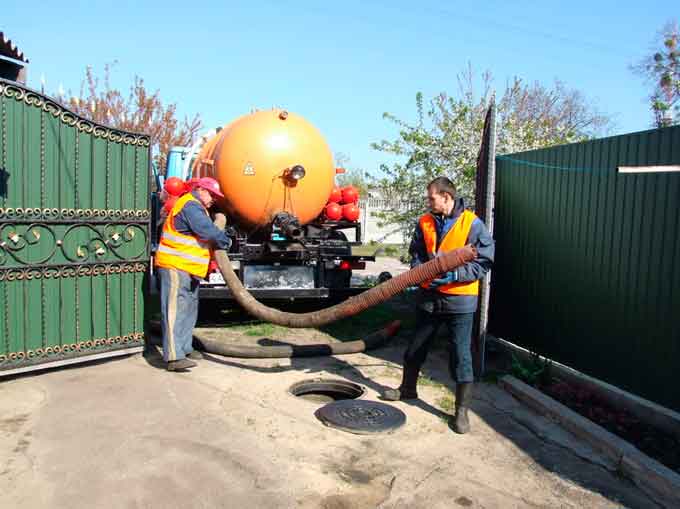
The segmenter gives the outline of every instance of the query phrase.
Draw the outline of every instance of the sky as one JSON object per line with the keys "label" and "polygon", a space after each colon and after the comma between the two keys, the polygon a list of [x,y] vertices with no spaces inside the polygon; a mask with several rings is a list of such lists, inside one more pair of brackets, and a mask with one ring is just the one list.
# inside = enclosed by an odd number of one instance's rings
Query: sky
{"label": "sky", "polygon": [[371,142],[396,139],[399,130],[382,116],[385,111],[409,122],[416,119],[415,96],[420,90],[427,99],[441,92],[457,94],[457,75],[471,63],[477,74],[489,70],[499,91],[512,76],[549,85],[557,79],[580,91],[601,111],[614,117],[612,135],[650,129],[652,120],[646,98],[650,88],[628,68],[649,53],[657,33],[668,20],[680,19],[680,4],[676,1],[619,2],[611,1],[488,0],[484,2],[372,0],[337,2],[268,0],[180,2],[137,1],[33,2],[3,0],[0,30],[13,40],[30,60],[28,85],[39,90],[44,77],[46,92],[55,95],[59,87],[78,92],[87,64],[102,73],[105,63],[117,62],[112,72],[113,85],[127,90],[135,75],[142,77],[150,89],[159,89],[163,101],[176,103],[181,116],[200,114],[207,128],[222,125],[254,109],[281,107],[303,115],[321,131],[333,151],[349,157],[349,167],[372,171],[391,158],[370,148]]}

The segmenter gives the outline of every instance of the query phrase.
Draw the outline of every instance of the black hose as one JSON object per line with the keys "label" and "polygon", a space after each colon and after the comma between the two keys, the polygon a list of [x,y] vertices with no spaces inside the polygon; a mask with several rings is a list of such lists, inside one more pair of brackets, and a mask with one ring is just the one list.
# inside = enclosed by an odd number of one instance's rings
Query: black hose
{"label": "black hose", "polygon": [[[359,353],[380,347],[400,329],[400,320],[392,322],[385,327],[368,335],[365,339],[361,339],[345,342],[302,345],[289,345],[273,346],[232,344],[209,338],[195,332],[193,346],[198,350],[229,357],[246,358],[276,358],[313,357]],[[156,321],[151,321],[150,326],[153,331],[160,332],[160,324]],[[162,347],[162,341],[157,337],[152,337],[151,343]]]}

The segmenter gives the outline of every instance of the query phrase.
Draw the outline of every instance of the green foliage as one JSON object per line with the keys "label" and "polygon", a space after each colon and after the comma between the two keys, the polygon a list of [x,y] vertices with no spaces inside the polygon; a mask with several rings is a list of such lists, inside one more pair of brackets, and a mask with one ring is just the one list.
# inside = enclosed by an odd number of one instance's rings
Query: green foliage
{"label": "green foliage", "polygon": [[396,246],[389,245],[385,247],[385,255],[389,257],[397,257],[399,254],[399,250]]}
{"label": "green foliage", "polygon": [[335,179],[338,186],[341,187],[351,185],[358,189],[360,198],[364,198],[368,196],[369,188],[369,183],[365,171],[359,168],[353,167],[349,157],[345,154],[336,152],[335,157],[336,166],[344,168],[345,172],[337,175]]}
{"label": "green foliage", "polygon": [[361,280],[356,286],[363,288],[371,288],[378,285],[378,278],[375,276],[366,276],[362,278],[361,279]]}
{"label": "green foliage", "polygon": [[399,130],[398,138],[371,144],[373,149],[395,156],[398,162],[381,165],[379,175],[370,177],[370,183],[391,205],[387,209],[374,213],[383,225],[394,225],[406,238],[410,237],[416,219],[426,210],[425,193],[427,184],[437,176],[447,176],[455,183],[459,196],[465,197],[469,205],[474,198],[476,166],[486,112],[493,99],[497,105],[497,152],[508,153],[579,141],[592,137],[608,127],[610,120],[588,104],[580,92],[569,89],[558,80],[551,88],[538,83],[528,84],[517,77],[510,81],[500,97],[496,101],[490,73],[482,74],[482,94],[476,93],[474,72],[469,66],[467,71],[459,76],[459,93],[453,97],[443,93],[426,102],[421,92],[416,94],[416,121],[412,123],[402,120],[389,113],[384,113],[382,117],[393,123]]}
{"label": "green foliage", "polygon": [[520,360],[512,353],[511,374],[529,385],[549,385],[551,378],[551,369],[552,361],[541,360],[540,355],[533,353],[530,360],[524,361]]}
{"label": "green foliage", "polygon": [[655,120],[654,125],[658,127],[664,127],[680,123],[680,33],[677,22],[668,22],[658,34],[654,52],[646,57],[631,69],[637,74],[645,78],[653,86],[649,97],[650,105]]}

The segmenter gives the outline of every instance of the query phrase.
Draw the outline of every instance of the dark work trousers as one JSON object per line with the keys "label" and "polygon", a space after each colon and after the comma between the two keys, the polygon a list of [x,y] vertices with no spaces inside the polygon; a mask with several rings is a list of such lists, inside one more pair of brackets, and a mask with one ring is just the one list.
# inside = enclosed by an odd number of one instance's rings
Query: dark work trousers
{"label": "dark work trousers", "polygon": [[182,359],[192,352],[193,329],[197,321],[199,298],[198,300],[199,281],[184,271],[175,269],[157,268],[161,284],[161,302],[163,346],[163,356],[165,361],[174,361]]}
{"label": "dark work trousers", "polygon": [[431,345],[441,325],[446,325],[450,336],[450,355],[449,368],[452,376],[457,383],[473,382],[473,373],[471,347],[471,341],[474,313],[452,314],[434,314],[418,309],[416,313],[416,330],[404,356],[404,365],[419,370],[425,361]]}

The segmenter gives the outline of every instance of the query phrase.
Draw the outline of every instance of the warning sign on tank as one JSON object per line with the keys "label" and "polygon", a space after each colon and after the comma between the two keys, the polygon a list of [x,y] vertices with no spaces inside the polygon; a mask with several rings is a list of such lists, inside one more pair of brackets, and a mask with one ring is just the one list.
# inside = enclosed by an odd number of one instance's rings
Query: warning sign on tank
{"label": "warning sign on tank", "polygon": [[246,175],[250,176],[255,175],[255,170],[253,165],[252,162],[248,162],[244,167],[243,174]]}

